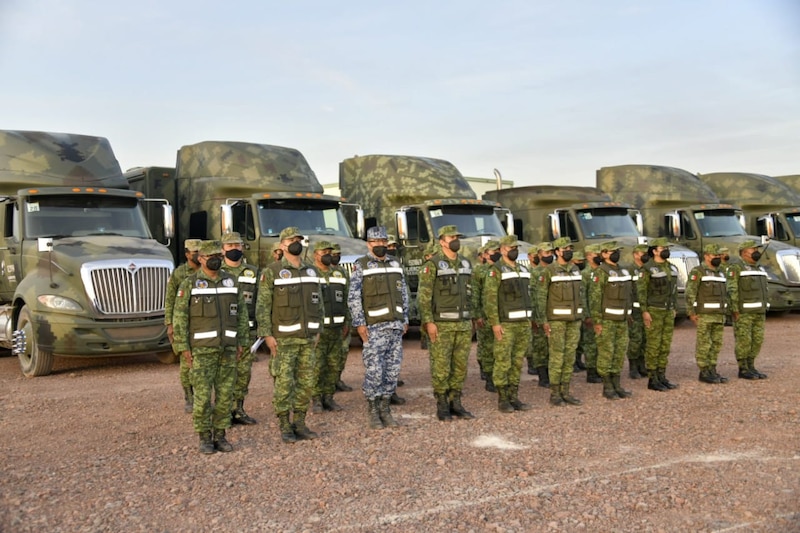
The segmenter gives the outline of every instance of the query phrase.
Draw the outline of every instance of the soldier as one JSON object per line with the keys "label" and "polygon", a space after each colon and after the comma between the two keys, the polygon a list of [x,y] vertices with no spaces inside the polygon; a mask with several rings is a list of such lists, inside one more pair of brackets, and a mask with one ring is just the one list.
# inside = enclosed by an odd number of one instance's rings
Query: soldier
{"label": "soldier", "polygon": [[539,331],[535,305],[536,299],[536,270],[539,263],[538,254],[538,245],[532,245],[528,248],[527,255],[530,265],[529,269],[531,273],[531,280],[530,284],[531,294],[531,300],[534,304],[533,308],[532,325],[532,329],[531,342],[526,353],[527,369],[529,375],[538,375],[535,354],[542,344],[537,344],[537,338],[544,335],[537,335]]}
{"label": "soldier", "polygon": [[363,343],[362,356],[365,368],[365,374],[362,388],[368,404],[368,423],[371,430],[398,426],[392,416],[390,406],[391,395],[395,390],[402,360],[402,337],[408,329],[408,317],[409,309],[408,292],[403,269],[398,260],[388,256],[386,227],[378,226],[369,228],[367,235],[368,254],[358,259],[353,267],[348,298],[352,321]]}
{"label": "soldier", "polygon": [[629,366],[629,376],[632,380],[647,377],[647,371],[645,361],[645,348],[646,344],[645,333],[645,328],[638,298],[637,287],[641,273],[649,263],[650,258],[648,254],[649,246],[645,244],[637,244],[632,250],[633,265],[631,269],[632,279],[632,306],[631,320],[629,324],[629,341],[627,354]]}
{"label": "soldier", "polygon": [[307,427],[305,419],[316,377],[314,347],[318,341],[324,313],[319,280],[316,270],[301,258],[303,237],[298,227],[287,227],[280,232],[280,244],[284,254],[280,261],[271,263],[261,271],[256,308],[259,337],[263,336],[272,356],[269,368],[274,379],[273,406],[278,418],[282,441],[286,443],[314,439],[319,436]]}
{"label": "soldier", "polygon": [[[579,338],[578,348],[576,352],[575,363],[572,373],[576,373],[586,371],[587,368],[583,360],[584,358],[583,352],[581,349],[580,339]],[[583,250],[574,250],[572,263],[582,272],[586,266],[586,258]],[[584,309],[584,317],[588,314],[585,307]],[[581,339],[583,335],[583,327],[581,327]],[[584,292],[584,301],[586,301],[585,296]]]}
{"label": "soldier", "polygon": [[[584,309],[585,317],[581,324],[581,338],[579,342],[580,347],[579,349],[585,356],[587,374],[586,379],[587,383],[603,383],[597,371],[597,347],[591,314],[591,310],[588,306]],[[588,267],[581,272],[582,280],[582,285],[585,301],[588,301],[588,293],[593,273],[595,269],[599,267],[602,262],[600,244],[589,244],[584,249],[584,253]]]}
{"label": "soldier", "polygon": [[550,403],[556,407],[566,404],[579,405],[583,402],[570,394],[570,385],[574,364],[575,355],[580,336],[580,327],[586,305],[583,296],[581,276],[576,266],[571,262],[573,257],[573,246],[569,237],[560,237],[551,244],[555,253],[556,261],[552,263],[539,274],[538,283],[537,313],[543,320],[542,326],[549,341],[549,351]]}
{"label": "soldier", "polygon": [[493,343],[494,337],[484,311],[484,301],[485,282],[488,271],[495,262],[500,259],[499,240],[489,240],[484,245],[482,254],[483,262],[473,269],[472,282],[472,302],[471,306],[477,337],[477,357],[481,373],[481,379],[485,381],[485,390],[489,392],[496,392],[492,378],[493,368]]}
{"label": "soldier", "polygon": [[318,413],[324,411],[339,411],[343,409],[333,400],[339,373],[340,361],[342,357],[342,339],[349,339],[350,331],[349,327],[350,319],[347,304],[348,280],[342,268],[332,265],[333,245],[327,241],[317,241],[314,245],[314,264],[318,271],[325,312],[322,331],[319,342],[316,347],[316,367],[317,375],[312,398],[312,411]]}
{"label": "soldier", "polygon": [[271,258],[273,262],[282,260],[283,255],[283,251],[281,247],[281,244],[282,243],[278,242],[274,244],[273,245],[271,254]]}
{"label": "soldier", "polygon": [[630,397],[631,393],[621,387],[620,376],[623,366],[628,343],[628,322],[632,307],[632,282],[630,272],[618,265],[621,247],[614,240],[601,244],[601,256],[604,262],[593,271],[591,284],[589,288],[588,298],[598,350],[597,368],[604,385],[603,396],[611,400]]}
{"label": "soldier", "polygon": [[494,334],[494,364],[492,378],[498,393],[498,409],[504,413],[529,410],[531,406],[518,400],[518,392],[521,375],[522,361],[530,343],[532,310],[530,298],[530,273],[528,268],[516,262],[518,255],[518,242],[515,235],[508,235],[500,238],[500,248],[501,258],[491,267],[485,281],[484,312]]}
{"label": "soldier", "polygon": [[767,375],[757,370],[753,364],[759,354],[764,338],[764,331],[766,312],[768,308],[767,273],[757,264],[762,256],[761,245],[753,240],[746,240],[738,245],[738,252],[743,262],[730,263],[727,274],[727,289],[731,304],[735,342],[735,355],[739,369],[737,377],[749,380],[766,379]]}
{"label": "soldier", "polygon": [[472,270],[470,261],[459,254],[461,234],[455,225],[445,225],[438,230],[438,239],[440,250],[423,265],[420,274],[418,297],[422,326],[428,334],[429,342],[432,385],[436,403],[436,416],[441,421],[449,421],[454,416],[471,420],[474,416],[462,406],[461,400],[463,385],[466,378],[472,333],[471,306],[471,282]]}
{"label": "soldier", "polygon": [[[538,387],[550,388],[549,367],[549,340],[543,327],[548,318],[542,314],[543,310],[537,305],[542,276],[544,272],[553,261],[554,257],[552,244],[548,242],[542,242],[532,246],[531,250],[535,250],[535,255],[531,260],[535,266],[531,269],[531,299],[534,310],[532,333],[532,350],[533,366],[538,377]],[[529,250],[529,256],[533,255]]]}
{"label": "soldier", "polygon": [[[257,267],[244,262],[243,245],[243,240],[238,232],[225,232],[221,238],[221,246],[224,257],[222,270],[229,273],[236,280],[237,286],[243,294],[248,312],[250,332],[249,341],[251,344],[256,337],[255,309],[258,277],[257,272]],[[248,393],[252,372],[252,365],[256,355],[248,348],[238,360],[237,365],[236,384],[234,390],[234,409],[232,415],[232,424],[252,425],[258,422],[244,411],[244,400]]]}
{"label": "soldier", "polygon": [[200,453],[231,452],[233,447],[225,438],[226,429],[231,425],[232,402],[237,360],[246,348],[244,339],[248,339],[249,330],[247,309],[242,292],[238,289],[232,276],[225,272],[221,272],[222,254],[219,243],[215,241],[202,241],[199,251],[200,268],[193,274],[184,279],[177,292],[173,316],[175,347],[182,355],[190,369],[194,390],[193,425],[200,438]]}
{"label": "soldier", "polygon": [[645,360],[648,377],[648,390],[665,391],[678,387],[666,378],[666,370],[673,336],[677,305],[678,269],[668,261],[670,254],[670,243],[665,237],[650,240],[648,253],[654,259],[642,269],[637,285],[637,294],[645,330],[646,340]]}
{"label": "soldier", "polygon": [[[346,365],[350,344],[350,333],[343,338],[341,351],[339,360],[338,361],[338,375],[336,385],[336,391],[345,392],[349,392],[353,390],[352,387],[343,382],[341,378],[343,371]],[[338,267],[341,259],[341,246],[337,243],[332,243],[333,248],[331,254],[331,267]],[[340,268],[340,269],[345,275],[349,291],[349,279],[345,271]],[[349,316],[349,308],[348,310],[348,318]],[[345,291],[345,298],[347,294]]]}
{"label": "soldier", "polygon": [[176,349],[174,344],[173,315],[175,300],[179,286],[184,279],[195,272],[200,266],[198,259],[198,252],[201,241],[200,239],[185,239],[184,244],[184,254],[187,262],[175,268],[168,280],[165,297],[165,324],[167,328],[167,334],[173,348],[173,352],[179,357],[180,369],[180,382],[183,389],[185,402],[184,413],[193,413],[193,392],[190,375],[190,369],[180,352]]}
{"label": "soldier", "polygon": [[395,235],[391,234],[387,234],[387,254],[396,258],[398,258],[398,254],[399,252],[398,248],[399,244]]}
{"label": "soldier", "polygon": [[690,272],[685,291],[688,317],[697,326],[696,339],[696,359],[699,370],[699,381],[712,384],[727,383],[728,379],[718,374],[716,368],[718,355],[722,345],[727,295],[726,290],[726,279],[720,270],[722,260],[719,244],[708,244],[704,246],[703,263],[696,267]]}

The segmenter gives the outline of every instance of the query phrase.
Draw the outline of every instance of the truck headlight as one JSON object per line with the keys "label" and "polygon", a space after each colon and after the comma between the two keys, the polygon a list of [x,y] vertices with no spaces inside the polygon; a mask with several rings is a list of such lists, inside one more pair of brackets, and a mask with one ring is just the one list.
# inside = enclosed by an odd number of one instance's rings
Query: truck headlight
{"label": "truck headlight", "polygon": [[73,300],[62,296],[54,295],[41,295],[37,297],[39,303],[46,307],[62,311],[81,311],[83,310],[80,304]]}

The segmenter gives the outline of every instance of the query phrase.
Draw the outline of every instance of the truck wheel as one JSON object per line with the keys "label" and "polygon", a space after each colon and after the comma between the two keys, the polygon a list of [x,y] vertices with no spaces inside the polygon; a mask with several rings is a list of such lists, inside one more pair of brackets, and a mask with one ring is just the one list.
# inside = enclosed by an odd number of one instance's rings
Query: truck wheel
{"label": "truck wheel", "polygon": [[52,352],[41,350],[36,342],[33,329],[33,325],[30,312],[27,306],[23,306],[18,317],[16,330],[24,335],[25,341],[25,346],[23,351],[18,354],[19,359],[22,372],[27,377],[45,376],[51,373],[54,358]]}
{"label": "truck wheel", "polygon": [[163,351],[165,352],[158,352],[156,355],[159,361],[163,364],[176,364],[179,360],[179,356],[173,352],[175,351],[170,350],[169,352]]}

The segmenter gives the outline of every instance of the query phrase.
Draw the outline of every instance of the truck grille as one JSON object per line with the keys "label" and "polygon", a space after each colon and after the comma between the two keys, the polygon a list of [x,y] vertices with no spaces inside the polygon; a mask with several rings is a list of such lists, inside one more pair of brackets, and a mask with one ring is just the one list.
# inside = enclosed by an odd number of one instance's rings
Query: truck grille
{"label": "truck grille", "polygon": [[132,260],[125,261],[103,261],[86,263],[82,266],[81,273],[88,295],[97,311],[109,317],[146,317],[164,313],[165,299],[167,283],[173,268],[171,262],[156,260]]}
{"label": "truck grille", "polygon": [[788,282],[793,283],[800,283],[800,255],[794,250],[784,250],[778,252],[777,256],[781,269],[786,277]]}
{"label": "truck grille", "polygon": [[699,258],[695,255],[688,256],[682,255],[673,255],[669,258],[669,262],[677,268],[678,272],[678,291],[682,293],[685,289],[689,272],[695,267],[699,265]]}

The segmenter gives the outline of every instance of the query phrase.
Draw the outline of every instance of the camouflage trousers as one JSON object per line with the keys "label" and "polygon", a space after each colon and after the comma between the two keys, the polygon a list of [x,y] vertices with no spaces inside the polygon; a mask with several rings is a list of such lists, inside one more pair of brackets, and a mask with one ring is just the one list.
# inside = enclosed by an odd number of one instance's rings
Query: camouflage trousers
{"label": "camouflage trousers", "polygon": [[270,363],[270,369],[274,378],[273,405],[275,414],[279,416],[291,412],[307,412],[316,377],[316,371],[314,339],[284,338],[277,338],[277,351]]}
{"label": "camouflage trousers", "polygon": [[436,324],[438,329],[438,336],[435,342],[429,344],[430,365],[432,385],[434,394],[443,394],[449,391],[461,391],[467,375],[467,367],[472,343],[471,341],[472,333],[471,322],[442,322]]}
{"label": "camouflage trousers", "polygon": [[593,325],[587,325],[587,321],[581,321],[579,348],[579,351],[584,355],[586,367],[589,369],[597,369],[597,350],[596,337],[593,329]]}
{"label": "camouflage trousers", "polygon": [[646,336],[643,318],[639,308],[634,308],[632,315],[632,322],[629,323],[629,341],[627,353],[628,359],[636,360],[645,355],[646,351]]}
{"label": "camouflage trousers", "polygon": [[339,378],[342,355],[342,347],[343,327],[329,327],[323,329],[318,343],[316,347],[316,375],[315,384],[312,393],[312,397],[319,397],[325,395],[333,395],[336,390],[336,383]]}
{"label": "camouflage trousers", "polygon": [[180,381],[182,388],[186,389],[192,387],[191,375],[191,371],[185,359],[182,355],[179,355],[179,368],[180,366],[179,375]]}
{"label": "camouflage trousers", "polygon": [[368,342],[362,346],[362,358],[365,369],[364,380],[361,388],[367,400],[390,396],[395,391],[402,361],[403,353],[402,345],[403,325],[401,321],[391,321],[368,326]]}
{"label": "camouflage trousers", "polygon": [[246,346],[240,358],[237,363],[237,372],[233,398],[234,402],[245,399],[249,391],[249,384],[251,380],[252,372],[252,366],[256,355],[250,352],[250,346]]}
{"label": "camouflage trousers", "polygon": [[231,416],[233,401],[233,392],[236,375],[236,348],[217,349],[207,348],[192,349],[192,366],[190,370],[191,381],[194,393],[193,412],[193,422],[194,432],[203,433],[216,429],[228,429],[231,425]]}
{"label": "camouflage trousers", "polygon": [[568,384],[571,380],[575,360],[575,356],[580,336],[580,327],[581,321],[550,321],[549,354],[548,372],[551,385]]}
{"label": "camouflage trousers", "polygon": [[522,363],[530,344],[531,328],[529,320],[519,322],[506,322],[500,323],[504,331],[501,340],[494,339],[494,364],[492,376],[493,382],[496,388],[518,387],[521,375]]}
{"label": "camouflage trousers", "polygon": [[662,371],[666,370],[674,332],[675,314],[674,310],[656,309],[652,308],[648,311],[651,317],[651,326],[645,330],[646,336],[646,343],[645,360],[647,371]]}
{"label": "camouflage trousers", "polygon": [[725,314],[698,314],[696,337],[696,351],[695,355],[697,364],[700,369],[716,367],[718,356],[722,346]]}
{"label": "camouflage trousers", "polygon": [[622,372],[629,342],[628,323],[627,319],[617,321],[600,319],[595,321],[595,324],[602,324],[602,330],[600,334],[596,335],[597,351],[597,368],[598,374],[602,377],[619,374]]}
{"label": "camouflage trousers", "polygon": [[531,342],[530,348],[531,352],[531,357],[530,362],[534,368],[546,367],[549,363],[549,342],[542,326],[538,325],[535,329],[532,329]]}
{"label": "camouflage trousers", "polygon": [[493,350],[494,336],[491,327],[488,322],[484,321],[484,326],[477,328],[476,334],[477,338],[477,360],[482,371],[489,375],[493,373],[494,359]]}
{"label": "camouflage trousers", "polygon": [[740,314],[738,320],[734,321],[735,355],[737,362],[742,369],[744,363],[751,362],[755,360],[759,353],[764,340],[765,314],[761,313],[748,313],[746,314]]}

